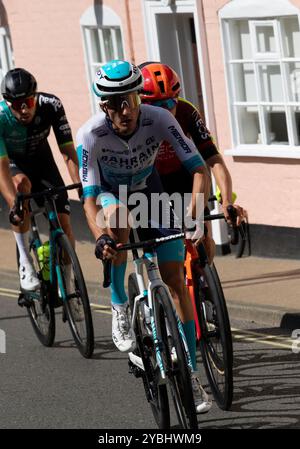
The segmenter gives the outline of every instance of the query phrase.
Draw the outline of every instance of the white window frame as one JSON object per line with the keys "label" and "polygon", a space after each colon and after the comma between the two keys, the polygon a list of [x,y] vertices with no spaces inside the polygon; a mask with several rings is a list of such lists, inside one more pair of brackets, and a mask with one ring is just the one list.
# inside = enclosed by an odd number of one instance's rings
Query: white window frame
{"label": "white window frame", "polygon": [[[300,26],[299,10],[286,0],[241,0],[232,0],[219,11],[219,16],[222,33],[223,52],[226,65],[226,80],[230,111],[231,133],[233,145],[233,149],[225,150],[225,154],[236,156],[272,157],[285,158],[300,158],[300,138],[297,134],[295,116],[293,112],[293,107],[300,107],[300,101],[294,102],[289,96],[288,83],[289,81],[287,63],[300,63],[300,56],[289,58],[284,56],[281,27],[281,20],[292,16],[297,17]],[[273,63],[279,65],[284,82],[282,83],[284,99],[283,103],[262,101],[260,87],[263,83],[258,81],[258,64],[264,64],[268,65]],[[233,76],[233,65],[243,63],[254,64],[256,87],[258,97],[256,102],[237,102],[232,84]],[[263,143],[241,144],[239,134],[239,119],[236,110],[238,106],[258,107],[260,130]],[[263,115],[267,106],[282,107],[286,116],[287,124],[288,144],[284,145],[276,144],[267,144],[267,132]],[[230,31],[230,24],[239,19],[247,20],[249,24],[249,31],[253,55],[251,59],[232,59],[229,35]],[[276,48],[276,52],[257,52],[257,40],[256,26],[273,26]]]}
{"label": "white window frame", "polygon": [[[93,113],[99,111],[99,100],[93,92],[91,88],[95,73],[100,65],[106,62],[110,59],[124,58],[124,47],[122,23],[120,18],[112,9],[105,6],[96,5],[88,8],[82,16],[80,20],[81,29],[84,49],[86,70],[90,96],[91,107]],[[102,57],[102,61],[93,61],[93,54],[91,36],[90,30],[97,30],[97,34],[99,39],[100,51]],[[113,49],[113,55],[111,56],[107,54],[104,42],[104,30],[110,30]],[[117,38],[117,31],[120,32],[122,54],[119,53]],[[99,18],[101,18],[101,24],[99,19]]]}

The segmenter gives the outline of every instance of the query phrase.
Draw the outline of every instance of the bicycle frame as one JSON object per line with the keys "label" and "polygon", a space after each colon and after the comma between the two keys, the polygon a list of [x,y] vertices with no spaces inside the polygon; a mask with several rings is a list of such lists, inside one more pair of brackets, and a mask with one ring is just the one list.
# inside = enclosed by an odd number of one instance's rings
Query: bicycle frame
{"label": "bicycle frame", "polygon": [[[156,358],[160,371],[162,380],[165,380],[166,374],[160,348],[160,342],[157,336],[156,322],[155,322],[153,310],[154,290],[159,287],[164,288],[170,300],[174,310],[180,335],[181,335],[188,358],[188,364],[190,369],[192,370],[192,363],[187,343],[182,324],[177,314],[171,295],[167,286],[162,280],[159,271],[156,251],[153,249],[148,251],[140,257],[135,249],[133,252],[135,271],[137,278],[138,286],[140,294],[135,297],[132,318],[132,326],[133,326],[136,318],[138,302],[143,302],[147,297],[150,316],[151,329],[152,331],[155,348]],[[145,287],[145,283],[143,269],[144,265],[146,269],[149,281],[147,288]]]}
{"label": "bicycle frame", "polygon": [[188,289],[192,304],[194,312],[194,316],[196,331],[196,337],[199,342],[202,334],[196,307],[195,288],[193,276],[193,266],[199,259],[199,255],[196,249],[191,240],[185,240],[186,255],[184,265],[185,265],[186,279],[186,285]]}
{"label": "bicycle frame", "polygon": [[36,249],[43,244],[42,243],[39,234],[35,216],[44,213],[46,214],[49,224],[49,234],[50,256],[49,264],[50,278],[50,283],[53,284],[54,283],[55,275],[56,274],[62,298],[64,302],[67,298],[61,275],[61,269],[59,264],[54,264],[57,257],[55,241],[56,241],[58,235],[65,234],[61,227],[53,199],[45,198],[45,202],[44,207],[31,211],[31,224],[33,236],[33,243]]}

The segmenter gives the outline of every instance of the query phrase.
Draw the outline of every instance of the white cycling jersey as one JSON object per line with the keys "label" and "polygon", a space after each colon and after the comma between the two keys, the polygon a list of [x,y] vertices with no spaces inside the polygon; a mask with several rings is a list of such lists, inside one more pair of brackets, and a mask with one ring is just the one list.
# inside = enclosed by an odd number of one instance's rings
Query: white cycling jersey
{"label": "white cycling jersey", "polygon": [[77,134],[77,151],[79,162],[81,180],[83,187],[84,197],[97,197],[99,193],[109,190],[117,192],[120,185],[127,185],[129,191],[135,191],[144,189],[148,178],[153,170],[153,168],[160,144],[164,140],[170,143],[184,166],[190,173],[194,173],[197,169],[205,164],[193,142],[185,136],[179,124],[170,112],[162,108],[146,105],[141,105],[139,119],[137,128],[133,135],[127,140],[121,138],[114,131],[104,112],[97,113],[81,127]]}

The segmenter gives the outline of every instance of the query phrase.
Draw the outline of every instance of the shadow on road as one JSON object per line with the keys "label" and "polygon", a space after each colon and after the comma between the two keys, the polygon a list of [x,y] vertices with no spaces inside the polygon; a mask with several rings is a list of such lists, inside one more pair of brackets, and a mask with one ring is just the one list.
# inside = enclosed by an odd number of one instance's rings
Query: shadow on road
{"label": "shadow on road", "polygon": [[[215,405],[207,417],[200,417],[200,428],[226,428],[249,429],[284,428],[289,429],[300,428],[300,357],[288,349],[284,350],[265,346],[258,348],[246,342],[234,342],[234,396],[232,410],[225,412],[219,411]],[[254,332],[260,332],[262,330],[250,329]],[[275,335],[278,334],[277,329],[273,329]]]}

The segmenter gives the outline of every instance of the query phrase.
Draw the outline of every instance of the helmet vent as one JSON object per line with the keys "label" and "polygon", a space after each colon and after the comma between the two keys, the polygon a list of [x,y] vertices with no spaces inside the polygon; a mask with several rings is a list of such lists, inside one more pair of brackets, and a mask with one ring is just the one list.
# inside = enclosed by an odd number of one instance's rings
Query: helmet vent
{"label": "helmet vent", "polygon": [[172,88],[173,91],[175,91],[179,89],[180,88],[180,84],[178,81]]}
{"label": "helmet vent", "polygon": [[165,89],[164,82],[162,81],[158,81],[159,86],[161,91],[161,93],[165,93]]}

